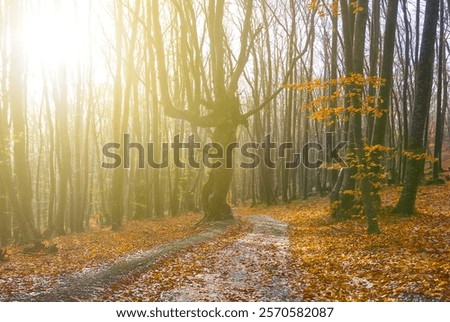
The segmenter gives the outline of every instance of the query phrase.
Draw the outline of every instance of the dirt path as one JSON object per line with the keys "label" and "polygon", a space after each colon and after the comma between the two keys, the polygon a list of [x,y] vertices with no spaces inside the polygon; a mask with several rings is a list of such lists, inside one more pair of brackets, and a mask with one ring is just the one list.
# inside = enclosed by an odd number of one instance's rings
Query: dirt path
{"label": "dirt path", "polygon": [[[213,254],[200,264],[203,268],[202,273],[196,275],[195,279],[200,282],[166,291],[161,294],[160,301],[290,301],[290,286],[287,274],[289,258],[289,241],[287,233],[287,224],[265,215],[260,215],[247,218],[254,224],[252,231],[238,239],[231,245]],[[187,262],[192,254],[183,254]]]}
{"label": "dirt path", "polygon": [[80,272],[66,276],[60,278],[56,286],[48,289],[43,285],[45,291],[32,294],[17,294],[2,300],[13,301],[43,301],[47,302],[68,301],[88,301],[94,298],[111,285],[132,274],[136,274],[149,268],[163,258],[182,250],[217,237],[222,234],[229,225],[235,223],[235,221],[228,221],[214,224],[201,232],[192,235],[186,238],[176,240],[156,247],[144,252],[139,252],[128,256],[110,265],[106,265],[98,268],[86,269]]}
{"label": "dirt path", "polygon": [[[290,286],[288,277],[289,249],[289,241],[287,233],[287,224],[266,215],[245,217],[252,225],[252,229],[225,246],[213,251],[206,256],[202,256],[200,262],[195,264],[201,269],[193,276],[193,279],[157,294],[156,301],[288,301],[297,300],[290,297]],[[146,273],[151,272],[154,266],[170,256],[182,263],[189,263],[196,253],[196,245],[219,238],[232,222],[215,224],[201,232],[154,248],[150,250],[133,254],[121,259],[113,264],[87,270],[60,278],[56,286],[49,288],[43,285],[42,290],[31,294],[19,294],[7,300],[12,301],[86,301],[109,300],[108,297],[101,297],[111,288],[130,287],[134,288],[134,284],[128,284],[127,280],[129,276],[145,277]],[[138,280],[135,287],[152,288],[152,282],[143,282]]]}

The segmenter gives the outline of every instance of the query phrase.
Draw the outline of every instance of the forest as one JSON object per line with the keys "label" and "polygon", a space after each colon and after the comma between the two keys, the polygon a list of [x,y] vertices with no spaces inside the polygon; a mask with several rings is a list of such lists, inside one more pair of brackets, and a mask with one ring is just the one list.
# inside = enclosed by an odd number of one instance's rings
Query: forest
{"label": "forest", "polygon": [[0,301],[367,301],[450,302],[450,20],[450,0],[191,0],[110,0],[88,1],[29,0],[0,1]]}

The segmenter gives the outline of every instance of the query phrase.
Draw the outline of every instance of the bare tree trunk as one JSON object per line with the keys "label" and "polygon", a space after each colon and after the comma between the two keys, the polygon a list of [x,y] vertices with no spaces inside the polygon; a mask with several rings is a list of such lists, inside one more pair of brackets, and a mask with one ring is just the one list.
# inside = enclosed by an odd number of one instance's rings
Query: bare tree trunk
{"label": "bare tree trunk", "polygon": [[71,160],[70,141],[69,137],[68,120],[67,84],[66,67],[61,63],[59,64],[58,79],[58,83],[54,84],[56,94],[55,101],[55,123],[57,150],[56,148],[59,179],[59,184],[57,208],[55,220],[55,232],[57,235],[61,235],[65,234],[68,190],[70,178]]}
{"label": "bare tree trunk", "polygon": [[[382,115],[376,119],[372,139],[372,145],[379,145],[383,146],[385,142],[386,130],[388,123],[389,117],[392,113],[392,101],[391,103],[393,80],[393,67],[397,24],[398,6],[398,0],[389,0],[388,4],[386,20],[386,25],[384,37],[383,55],[381,73],[381,78],[385,80],[385,84],[381,87],[379,95],[379,104],[378,108]],[[381,161],[382,159],[380,151],[374,151],[372,158],[373,157],[375,165],[369,168],[375,174],[380,174],[382,167]],[[373,195],[373,203],[379,208],[381,201],[378,191],[378,188],[373,187],[370,195]]]}
{"label": "bare tree trunk", "polygon": [[445,43],[445,36],[444,32],[445,26],[444,22],[445,22],[444,16],[445,14],[444,7],[445,9],[445,4],[444,0],[441,0],[440,7],[440,19],[439,23],[440,27],[439,39],[438,54],[438,81],[436,111],[436,126],[435,130],[434,153],[434,158],[438,160],[433,163],[433,181],[438,182],[439,175],[442,171],[442,152],[444,129],[445,117],[446,111],[444,107],[443,100],[443,93],[444,89],[443,85],[444,71]]}
{"label": "bare tree trunk", "polygon": [[[15,196],[10,202],[14,205],[17,201],[20,205],[14,207],[20,214],[19,224],[27,226],[20,229],[24,232],[29,231],[33,232],[24,234],[23,238],[37,237],[38,233],[35,227],[33,215],[32,202],[33,195],[29,161],[27,141],[28,137],[26,96],[25,65],[26,60],[21,37],[23,29],[23,15],[24,5],[22,1],[14,1],[10,6],[11,14],[10,21],[12,34],[18,36],[10,38],[10,48],[11,52],[10,59],[10,75],[9,84],[10,110],[13,128],[14,144],[13,150],[14,174],[16,179],[17,189],[17,200]],[[15,184],[9,181],[8,174],[4,173],[5,177],[3,181],[5,185]],[[13,187],[8,187],[11,199]]]}
{"label": "bare tree trunk", "polygon": [[[430,50],[435,46],[437,24],[439,13],[439,0],[429,0],[427,1],[420,56],[416,78],[416,83],[413,116],[408,151],[417,154],[421,154],[425,152],[424,145],[424,137],[425,123],[429,114],[433,75],[434,55],[434,50]],[[409,158],[407,162],[405,182],[400,199],[396,206],[396,212],[402,215],[412,215],[414,210],[421,169],[421,161],[414,158]]]}
{"label": "bare tree trunk", "polygon": [[[335,0],[336,10],[333,14],[332,20],[332,24],[333,32],[332,31],[331,58],[330,75],[332,80],[337,80],[338,76],[338,21],[339,1]],[[334,169],[331,169],[330,182],[330,186],[333,187],[336,185],[338,178],[338,171]],[[336,119],[334,116],[331,123],[328,127],[327,131],[331,133],[336,134]],[[337,85],[331,85],[330,87],[329,96],[333,95],[337,90]],[[330,107],[333,108],[338,108],[337,100],[332,100]]]}
{"label": "bare tree trunk", "polygon": [[7,204],[7,198],[5,194],[5,190],[3,184],[3,183],[0,179],[0,246],[2,247],[6,246],[9,242],[11,237],[11,217],[9,214]]}
{"label": "bare tree trunk", "polygon": [[[122,53],[123,47],[123,25],[122,27],[123,19],[122,4],[120,3],[115,4],[116,16],[116,64],[114,86],[113,132],[114,142],[121,142],[123,132],[122,131],[122,117],[123,113],[122,98],[122,61],[123,57]],[[123,219],[123,208],[123,166],[122,164],[113,170],[111,198],[111,218],[112,230],[117,230],[121,227]],[[122,146],[120,151],[124,151]]]}
{"label": "bare tree trunk", "polygon": [[[341,186],[336,186],[332,189],[339,191],[339,201],[333,209],[331,216],[338,219],[346,219],[350,218],[350,213],[353,209],[355,202],[354,196],[346,192],[350,191],[354,191],[356,183],[354,176],[356,173],[356,167],[350,166],[342,170],[342,180],[338,180],[337,184],[341,183]],[[350,4],[345,0],[340,0],[343,33],[344,37],[344,54],[345,72],[349,75],[353,69],[352,60],[353,62],[353,37],[354,30],[353,26],[354,22],[354,15]],[[349,142],[349,148],[354,150],[354,129],[350,121],[350,115],[346,108],[349,106],[348,100],[344,100],[345,114],[345,120],[343,126],[343,131],[342,139]],[[346,96],[348,93],[348,89],[346,89]]]}
{"label": "bare tree trunk", "polygon": [[[225,34],[223,28],[224,0],[210,0],[208,6],[207,26],[210,40],[210,51],[212,75],[214,90],[214,101],[204,103],[212,111],[205,116],[200,116],[197,110],[182,110],[174,107],[169,90],[168,76],[165,64],[164,45],[159,18],[159,5],[157,1],[152,0],[152,21],[155,50],[158,64],[158,72],[162,102],[165,108],[166,115],[171,117],[185,120],[195,127],[213,128],[212,142],[220,145],[225,150],[229,144],[235,142],[237,128],[239,124],[247,125],[247,121],[240,111],[240,103],[236,95],[239,79],[247,62],[250,49],[248,43],[248,39],[252,15],[253,1],[247,1],[245,5],[245,16],[241,38],[241,49],[233,72],[229,77],[228,89],[225,82],[224,51]],[[231,184],[233,172],[233,164],[232,155],[217,160],[222,162],[221,166],[210,171],[209,177],[202,190],[202,203],[205,215],[204,220],[208,221],[223,220],[232,217],[231,209],[226,199]]]}
{"label": "bare tree trunk", "polygon": [[[228,193],[232,181],[233,171],[232,156],[227,158],[221,159],[223,163],[220,168],[211,170],[209,177],[202,189],[202,205],[204,210],[205,216],[204,220],[209,221],[225,220],[226,219],[232,218],[231,208],[226,201],[226,197]],[[231,126],[227,122],[222,126],[218,126],[213,134],[212,141],[219,144],[223,147],[227,147],[231,143],[236,142],[236,134],[237,126]]]}
{"label": "bare tree trunk", "polygon": [[[362,11],[358,12],[356,16],[353,55],[353,72],[358,74],[363,75],[364,61],[365,29],[367,17],[368,0],[358,0],[358,6],[362,8]],[[373,203],[373,200],[371,196],[372,188],[368,176],[363,173],[361,181],[362,202],[367,220],[368,226],[367,230],[369,234],[381,233],[377,221],[377,211]],[[362,114],[357,112],[353,116],[353,121],[355,140],[359,162],[361,162],[365,167],[367,166],[364,154],[364,143],[362,133]],[[362,107],[359,98],[353,97],[352,101],[355,109]]]}
{"label": "bare tree trunk", "polygon": [[[405,58],[404,69],[403,86],[402,95],[403,129],[403,133],[402,150],[406,149],[408,145],[409,134],[408,109],[408,88],[409,84],[410,64],[411,39],[410,32],[410,26],[407,9],[407,0],[403,0],[402,8],[405,26]],[[403,182],[405,173],[407,157],[401,154],[401,165],[400,182]]]}
{"label": "bare tree trunk", "polygon": [[[380,0],[373,0],[372,5],[372,14],[370,47],[370,72],[369,70],[370,77],[376,77],[378,74],[379,59],[380,35]],[[367,130],[366,135],[370,143],[372,139],[373,132],[375,120],[375,117],[373,113],[368,113],[367,118]],[[376,96],[377,92],[376,88],[370,84],[368,95],[374,97]],[[386,19],[389,21],[389,18]]]}

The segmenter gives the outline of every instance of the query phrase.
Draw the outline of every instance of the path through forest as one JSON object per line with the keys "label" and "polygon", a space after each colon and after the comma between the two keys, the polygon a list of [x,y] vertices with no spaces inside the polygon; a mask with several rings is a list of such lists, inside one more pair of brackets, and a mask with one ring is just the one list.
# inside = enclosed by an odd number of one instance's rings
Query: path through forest
{"label": "path through forest", "polygon": [[42,292],[35,292],[32,294],[19,294],[14,297],[7,299],[13,301],[90,301],[109,288],[109,286],[117,283],[124,279],[131,274],[137,274],[151,268],[155,264],[165,257],[189,247],[212,239],[222,234],[227,227],[235,221],[229,221],[227,222],[219,222],[198,233],[193,234],[185,238],[175,240],[158,246],[146,251],[130,254],[125,257],[118,260],[112,264],[94,268],[87,268],[80,272],[61,277],[57,285],[49,289],[44,286]]}
{"label": "path through forest", "polygon": [[[287,234],[287,224],[266,215],[260,215],[247,218],[254,224],[252,231],[236,240],[233,244],[211,255],[202,266],[208,266],[207,271],[195,277],[201,281],[196,283],[167,291],[161,294],[161,301],[290,301],[290,287],[287,275],[288,270],[289,242]],[[192,255],[187,253],[183,254],[187,262]]]}
{"label": "path through forest", "polygon": [[[245,218],[252,223],[252,229],[241,236],[228,246],[209,254],[200,265],[202,271],[194,276],[196,283],[185,285],[176,285],[171,289],[161,292],[159,301],[289,301],[290,286],[287,276],[288,272],[289,240],[287,234],[287,224],[267,215],[256,215]],[[17,301],[88,301],[106,299],[104,295],[108,293],[113,284],[116,290],[126,286],[127,277],[144,275],[156,267],[161,261],[169,256],[173,256],[188,264],[196,250],[196,246],[208,241],[221,238],[227,227],[238,221],[231,222],[217,223],[198,233],[153,248],[144,252],[135,253],[120,259],[113,264],[85,270],[81,272],[61,277],[56,285],[50,289],[46,288],[32,294],[18,295],[8,300]],[[145,288],[151,289],[153,285],[145,285],[138,283]],[[122,300],[133,300],[122,297]]]}

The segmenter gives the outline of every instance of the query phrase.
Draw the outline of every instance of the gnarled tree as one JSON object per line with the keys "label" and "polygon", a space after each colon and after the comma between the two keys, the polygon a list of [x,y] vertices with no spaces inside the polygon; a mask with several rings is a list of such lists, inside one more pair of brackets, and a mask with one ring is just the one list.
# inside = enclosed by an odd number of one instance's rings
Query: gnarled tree
{"label": "gnarled tree", "polygon": [[[224,31],[224,24],[225,0],[210,0],[206,9],[205,16],[209,40],[209,66],[212,89],[209,88],[208,77],[204,66],[196,63],[194,58],[188,56],[185,58],[193,60],[191,73],[194,80],[201,74],[202,88],[207,94],[205,99],[194,100],[187,109],[179,109],[174,106],[169,89],[169,81],[164,48],[164,43],[161,29],[159,4],[157,0],[153,0],[151,23],[157,63],[161,99],[166,116],[181,119],[189,122],[192,127],[211,128],[212,132],[211,138],[212,142],[221,146],[225,151],[228,146],[236,141],[236,133],[239,125],[247,125],[247,118],[258,113],[285,88],[281,86],[264,100],[259,106],[245,113],[241,113],[241,105],[238,95],[238,83],[248,59],[255,40],[259,32],[259,28],[253,31],[252,26],[253,0],[246,1],[243,9],[244,17],[240,33],[240,48],[237,58],[233,56],[230,43]],[[233,163],[232,156],[224,152],[224,157],[215,159],[222,165],[210,171],[208,179],[202,189],[202,204],[206,221],[224,220],[232,217],[231,209],[226,200],[232,180],[233,172]],[[198,47],[197,23],[192,3],[173,0],[181,22],[188,31],[192,46],[191,50],[195,51],[194,57],[201,57],[203,48]],[[311,34],[309,33],[304,47],[292,60],[284,78],[283,83],[287,82],[301,56],[305,54]],[[200,112],[200,104],[206,108],[204,113]],[[308,18],[313,22],[315,10]],[[229,58],[226,62],[225,57]]]}

